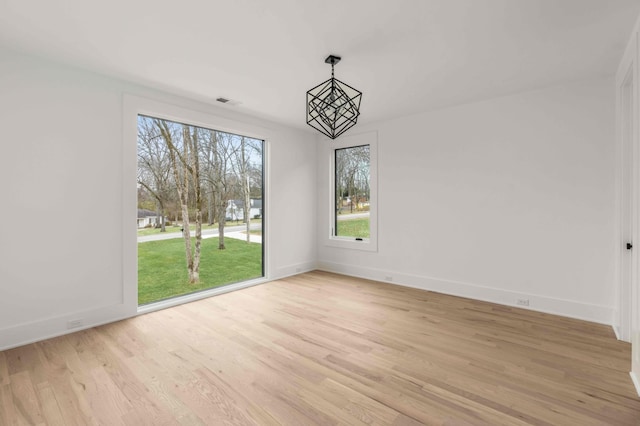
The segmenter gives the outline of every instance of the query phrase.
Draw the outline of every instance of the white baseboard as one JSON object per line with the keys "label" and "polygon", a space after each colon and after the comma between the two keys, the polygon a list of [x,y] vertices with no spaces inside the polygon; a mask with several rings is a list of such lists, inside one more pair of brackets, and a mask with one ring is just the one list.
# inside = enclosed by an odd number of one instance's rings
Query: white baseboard
{"label": "white baseboard", "polygon": [[619,327],[615,325],[612,325],[612,328],[615,334],[617,340],[622,340],[621,337]]}
{"label": "white baseboard", "polygon": [[618,308],[614,308],[612,314],[612,327],[616,337],[618,341],[625,341],[630,343],[630,338],[625,337],[622,328],[620,324],[620,312]]}
{"label": "white baseboard", "polygon": [[313,261],[309,262],[306,262],[284,266],[276,269],[270,276],[269,279],[272,280],[280,279],[291,276],[303,273],[312,271],[317,269],[317,264]]}
{"label": "white baseboard", "polygon": [[[278,268],[263,282],[275,280],[317,269],[332,272],[430,291],[470,298],[516,307],[515,300],[522,298],[530,299],[530,307],[516,306],[523,308],[611,325],[614,311],[607,307],[502,290],[473,284],[457,282],[370,268],[366,268],[332,262],[320,261],[322,262],[305,262]],[[122,305],[116,305],[15,325],[0,329],[0,351],[47,339],[135,316]],[[68,328],[68,322],[82,318],[82,325],[74,328]],[[638,379],[632,377],[638,389]],[[385,277],[393,277],[392,281],[385,280]],[[145,313],[146,309],[141,309],[138,313]]]}
{"label": "white baseboard", "polygon": [[[261,278],[253,280],[237,283],[176,297],[166,300],[133,308],[127,311],[120,305],[115,305],[103,308],[98,308],[27,323],[19,324],[0,329],[0,351],[71,333],[140,315],[213,296],[265,283],[267,279]],[[69,321],[78,321],[82,321],[80,326],[69,328]]]}
{"label": "white baseboard", "polygon": [[[0,351],[17,347],[43,340],[71,333],[131,317],[131,310],[120,304],[88,310],[44,319],[31,322],[14,325],[0,329]],[[80,321],[79,325],[69,329],[69,321]]]}
{"label": "white baseboard", "polygon": [[[130,309],[126,309],[123,304],[93,309],[39,320],[31,322],[13,325],[0,329],[0,351],[17,347],[43,340],[75,332],[131,317],[139,314],[143,314],[175,305],[192,301],[222,293],[260,284],[298,274],[311,271],[316,269],[316,262],[304,262],[279,268],[266,279],[253,280],[249,282],[238,283],[204,292],[187,295],[174,299],[140,307],[132,313]],[[68,328],[69,321],[75,321],[81,319],[82,324],[76,327]]]}
{"label": "white baseboard", "polygon": [[[613,308],[609,307],[553,298],[531,294],[516,292],[474,284],[445,280],[429,277],[398,273],[397,271],[390,271],[356,266],[325,261],[318,261],[318,269],[326,271],[409,287],[495,303],[510,306],[569,317],[608,325],[612,325],[613,313]],[[529,299],[529,306],[522,306],[516,305],[516,299]]]}
{"label": "white baseboard", "polygon": [[637,393],[640,398],[640,380],[636,374],[632,372],[629,373]]}

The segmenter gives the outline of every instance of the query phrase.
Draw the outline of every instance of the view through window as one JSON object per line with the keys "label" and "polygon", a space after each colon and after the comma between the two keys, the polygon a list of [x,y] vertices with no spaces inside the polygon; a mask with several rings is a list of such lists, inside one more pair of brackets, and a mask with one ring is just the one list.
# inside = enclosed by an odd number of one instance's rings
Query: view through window
{"label": "view through window", "polygon": [[335,149],[335,179],[335,230],[334,235],[338,237],[347,237],[357,239],[368,239],[370,235],[370,145],[347,147],[348,148]]}
{"label": "view through window", "polygon": [[186,294],[264,276],[264,251],[262,242],[264,198],[263,185],[263,141],[243,136],[147,116],[138,115],[138,168],[137,172],[138,194],[138,303],[142,305]]}

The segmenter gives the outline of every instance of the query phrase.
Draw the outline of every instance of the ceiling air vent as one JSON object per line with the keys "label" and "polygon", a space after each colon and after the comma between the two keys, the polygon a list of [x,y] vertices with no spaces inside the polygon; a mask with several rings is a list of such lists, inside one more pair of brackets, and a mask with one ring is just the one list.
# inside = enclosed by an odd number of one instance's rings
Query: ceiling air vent
{"label": "ceiling air vent", "polygon": [[233,107],[240,105],[241,103],[240,101],[227,98],[223,97],[219,97],[215,99],[218,102],[224,104],[228,106],[235,106]]}

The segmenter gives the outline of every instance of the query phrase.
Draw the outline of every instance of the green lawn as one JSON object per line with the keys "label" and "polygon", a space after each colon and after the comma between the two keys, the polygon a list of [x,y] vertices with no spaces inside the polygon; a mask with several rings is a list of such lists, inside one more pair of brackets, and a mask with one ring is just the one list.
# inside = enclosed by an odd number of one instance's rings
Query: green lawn
{"label": "green lawn", "polygon": [[218,238],[203,239],[201,248],[200,283],[196,284],[189,284],[186,267],[184,243],[182,238],[148,242],[138,244],[138,301],[140,305],[157,301],[202,290],[251,279],[262,276],[262,245],[229,238],[225,239],[226,250],[218,250]]}
{"label": "green lawn", "polygon": [[367,216],[366,218],[346,219],[337,221],[337,236],[345,236],[365,238],[369,238],[370,232],[369,218]]}

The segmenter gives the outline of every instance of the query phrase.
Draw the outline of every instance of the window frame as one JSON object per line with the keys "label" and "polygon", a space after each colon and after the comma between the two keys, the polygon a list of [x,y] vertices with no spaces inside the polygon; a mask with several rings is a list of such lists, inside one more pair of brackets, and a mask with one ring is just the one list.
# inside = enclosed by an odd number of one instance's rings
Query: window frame
{"label": "window frame", "polygon": [[[325,233],[325,245],[340,248],[376,252],[378,248],[377,241],[377,200],[378,196],[377,177],[377,132],[368,132],[360,134],[345,136],[329,141],[326,146],[326,157],[329,164],[329,193],[327,210],[328,216],[328,232]],[[338,236],[335,235],[335,226],[337,218],[335,202],[336,198],[336,186],[335,167],[336,151],[341,149],[357,147],[367,145],[369,146],[370,163],[369,168],[370,208],[369,212],[370,230],[370,238],[356,239],[356,237]]]}
{"label": "window frame", "polygon": [[[131,315],[138,315],[249,287],[269,281],[271,272],[270,261],[270,202],[270,179],[269,170],[270,142],[273,138],[272,132],[265,127],[218,115],[213,111],[204,111],[189,105],[185,105],[125,93],[122,99],[123,136],[122,140],[123,172],[122,188],[123,200],[122,222],[123,226],[123,301]],[[136,217],[137,207],[137,153],[138,115],[150,116],[186,124],[245,136],[263,141],[262,167],[263,181],[263,230],[262,277],[184,295],[144,305],[138,305],[137,228],[131,218]]]}

